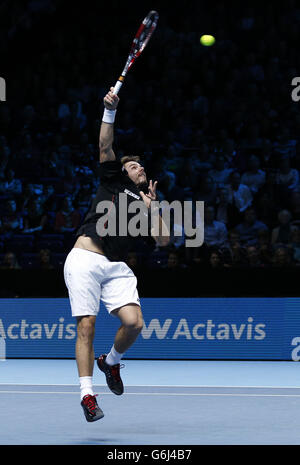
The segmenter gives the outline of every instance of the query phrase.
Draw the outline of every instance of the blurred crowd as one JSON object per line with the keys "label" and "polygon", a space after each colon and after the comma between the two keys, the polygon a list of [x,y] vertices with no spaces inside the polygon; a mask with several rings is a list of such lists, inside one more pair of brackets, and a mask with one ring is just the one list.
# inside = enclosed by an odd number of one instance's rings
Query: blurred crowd
{"label": "blurred crowd", "polygon": [[[141,248],[131,251],[127,259],[129,266],[136,270],[145,267],[177,270],[182,268],[291,267],[300,265],[300,188],[299,103],[293,102],[291,82],[300,68],[299,43],[300,9],[295,1],[261,3],[259,8],[240,2],[229,8],[226,1],[218,1],[204,9],[202,2],[192,2],[182,15],[182,4],[174,0],[173,9],[161,8],[158,28],[144,53],[128,76],[121,92],[115,127],[115,150],[118,156],[133,154],[141,156],[149,179],[158,180],[158,200],[205,201],[203,246],[194,248],[185,247],[185,230],[173,221],[171,244],[166,248]],[[114,84],[126,60],[133,34],[147,9],[141,9],[141,18],[133,13],[127,21],[122,20],[128,12],[123,1],[104,10],[95,2],[81,14],[80,5],[75,3],[71,11],[63,0],[38,0],[19,2],[1,2],[1,34],[7,38],[0,46],[7,82],[7,102],[0,102],[0,266],[4,269],[52,269],[61,266],[74,241],[75,232],[88,209],[99,183],[98,175],[99,163],[98,139],[103,109],[102,100],[110,86]],[[198,40],[202,33],[211,33],[217,38],[214,47],[202,47]]]}

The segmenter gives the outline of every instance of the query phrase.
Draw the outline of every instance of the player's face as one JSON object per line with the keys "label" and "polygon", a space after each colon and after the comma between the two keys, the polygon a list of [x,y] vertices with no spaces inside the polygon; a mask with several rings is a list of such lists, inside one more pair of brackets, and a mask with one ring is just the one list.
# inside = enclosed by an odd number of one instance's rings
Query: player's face
{"label": "player's face", "polygon": [[130,179],[137,185],[147,182],[147,178],[143,167],[138,162],[130,161],[124,164],[124,166],[127,172]]}

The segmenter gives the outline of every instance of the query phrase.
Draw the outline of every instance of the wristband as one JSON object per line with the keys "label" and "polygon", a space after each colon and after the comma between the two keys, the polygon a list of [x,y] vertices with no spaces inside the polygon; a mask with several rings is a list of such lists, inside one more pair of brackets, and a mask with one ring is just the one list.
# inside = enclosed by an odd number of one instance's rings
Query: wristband
{"label": "wristband", "polygon": [[109,110],[106,108],[105,108],[102,120],[103,122],[113,124],[115,120],[116,110]]}

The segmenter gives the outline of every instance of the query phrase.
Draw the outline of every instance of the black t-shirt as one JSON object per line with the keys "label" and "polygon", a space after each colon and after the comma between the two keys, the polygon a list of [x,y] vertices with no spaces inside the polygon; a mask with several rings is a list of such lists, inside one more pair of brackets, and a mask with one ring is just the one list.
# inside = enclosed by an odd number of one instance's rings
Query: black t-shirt
{"label": "black t-shirt", "polygon": [[[100,183],[90,208],[76,234],[76,236],[85,235],[92,238],[95,243],[100,246],[108,259],[112,261],[125,261],[129,251],[135,250],[138,246],[139,249],[145,247],[145,249],[154,245],[154,241],[151,236],[150,231],[151,220],[149,211],[147,211],[148,217],[148,235],[145,237],[138,236],[134,237],[129,234],[123,235],[119,235],[120,203],[120,198],[119,194],[123,193],[126,197],[127,209],[127,226],[130,219],[137,213],[128,213],[130,203],[137,200],[142,200],[137,187],[122,170],[122,163],[118,160],[101,162],[99,173]],[[101,234],[106,225],[103,221],[100,228],[98,220],[104,215],[109,216],[109,207],[112,207],[116,213],[116,235],[112,234]],[[108,208],[103,212],[99,213],[99,202],[107,201]]]}

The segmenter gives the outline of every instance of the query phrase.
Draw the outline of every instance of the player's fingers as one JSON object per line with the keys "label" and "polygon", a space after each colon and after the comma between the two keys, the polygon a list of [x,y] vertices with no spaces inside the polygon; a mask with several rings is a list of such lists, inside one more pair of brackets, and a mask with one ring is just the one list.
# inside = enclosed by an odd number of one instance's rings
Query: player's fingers
{"label": "player's fingers", "polygon": [[116,95],[111,93],[107,94],[109,95],[111,105],[112,104],[114,104],[119,102],[119,97]]}
{"label": "player's fingers", "polygon": [[112,105],[114,102],[113,98],[109,95],[108,94],[105,98],[105,101],[110,104]]}

